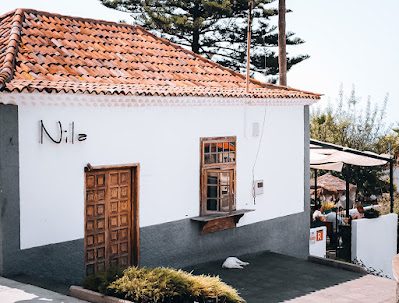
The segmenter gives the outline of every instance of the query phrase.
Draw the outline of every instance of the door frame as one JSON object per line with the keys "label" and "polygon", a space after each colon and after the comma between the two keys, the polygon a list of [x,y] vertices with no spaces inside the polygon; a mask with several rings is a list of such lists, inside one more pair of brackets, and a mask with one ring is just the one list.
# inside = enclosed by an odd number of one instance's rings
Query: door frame
{"label": "door frame", "polygon": [[[140,164],[138,163],[127,164],[117,165],[104,165],[92,166],[89,162],[84,169],[84,226],[86,226],[87,215],[86,212],[86,173],[93,171],[102,171],[122,169],[129,169],[131,172],[131,208],[132,212],[131,229],[131,238],[130,238],[132,250],[131,261],[132,266],[139,266],[140,260],[140,234],[139,213],[139,209],[140,169]],[[86,243],[86,228],[84,228],[84,252],[86,253],[87,248]]]}

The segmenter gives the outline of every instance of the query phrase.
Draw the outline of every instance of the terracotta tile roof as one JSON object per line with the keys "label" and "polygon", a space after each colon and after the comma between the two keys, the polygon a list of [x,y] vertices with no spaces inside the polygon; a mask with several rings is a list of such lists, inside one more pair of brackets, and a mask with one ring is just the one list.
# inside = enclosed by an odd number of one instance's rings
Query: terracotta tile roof
{"label": "terracotta tile roof", "polygon": [[[332,192],[345,191],[346,189],[346,181],[334,176],[329,173],[327,173],[317,178],[317,184],[318,188],[322,188],[328,191]],[[314,180],[315,179],[311,180],[311,188],[314,189]],[[357,187],[355,186],[357,185],[350,184],[350,188],[351,190]]]}
{"label": "terracotta tile roof", "polygon": [[144,95],[242,97],[267,98],[296,98],[319,99],[321,95],[285,87],[260,82],[252,79],[249,94],[245,89],[245,77],[166,40],[157,37],[138,26],[65,16],[27,9],[18,9],[0,17],[0,91],[11,92],[15,91],[24,92],[42,91],[47,92],[70,92],[103,94]]}

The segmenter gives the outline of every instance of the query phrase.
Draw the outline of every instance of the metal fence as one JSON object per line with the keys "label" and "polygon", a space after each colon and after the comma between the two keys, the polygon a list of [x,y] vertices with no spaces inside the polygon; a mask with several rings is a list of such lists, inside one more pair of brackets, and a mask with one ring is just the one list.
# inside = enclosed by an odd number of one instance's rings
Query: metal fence
{"label": "metal fence", "polygon": [[[341,207],[337,208],[334,208],[328,213],[324,215],[324,221],[313,221],[313,217],[310,215],[311,227],[326,226],[327,233],[326,250],[326,257],[328,258],[335,259],[347,262],[351,262],[351,223],[352,219],[348,212]],[[314,211],[316,209],[316,205],[312,204],[311,207],[311,215]]]}
{"label": "metal fence", "polygon": [[333,211],[326,215],[326,222],[323,222],[327,229],[327,258],[337,259],[342,261],[351,262],[351,218],[343,211],[339,211],[337,212]]}

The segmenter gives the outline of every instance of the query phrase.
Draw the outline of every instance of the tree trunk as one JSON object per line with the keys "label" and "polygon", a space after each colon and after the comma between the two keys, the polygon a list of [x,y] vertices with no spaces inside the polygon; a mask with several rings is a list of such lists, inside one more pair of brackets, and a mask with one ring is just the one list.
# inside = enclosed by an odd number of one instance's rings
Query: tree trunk
{"label": "tree trunk", "polygon": [[279,0],[279,7],[278,12],[279,10],[278,19],[278,36],[279,58],[279,84],[285,86],[287,85],[287,69],[286,46],[286,22],[285,18],[286,12],[286,1],[284,0]]}
{"label": "tree trunk", "polygon": [[198,54],[200,49],[199,40],[200,36],[199,31],[198,29],[194,28],[193,32],[192,41],[192,51]]}
{"label": "tree trunk", "polygon": [[192,35],[192,51],[198,54],[199,54],[200,48],[199,39],[200,41],[200,30],[195,26],[198,26],[199,22],[198,23],[199,13],[199,5],[197,2],[194,7],[193,16],[193,21],[194,27]]}

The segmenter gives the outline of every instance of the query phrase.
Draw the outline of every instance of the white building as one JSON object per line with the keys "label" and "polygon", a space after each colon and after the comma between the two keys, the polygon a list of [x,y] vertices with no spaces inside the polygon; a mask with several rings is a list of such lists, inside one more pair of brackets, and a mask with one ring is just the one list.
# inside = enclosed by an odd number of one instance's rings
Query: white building
{"label": "white building", "polygon": [[301,257],[308,256],[309,234],[308,106],[319,100],[319,95],[251,80],[250,91],[246,93],[244,77],[165,40],[156,37],[139,27],[102,21],[63,16],[31,10],[18,9],[0,17],[0,191],[1,227],[0,274],[35,274],[70,281],[78,281],[87,273],[99,271],[112,265],[125,266],[130,264],[182,266],[247,253],[269,250]]}

